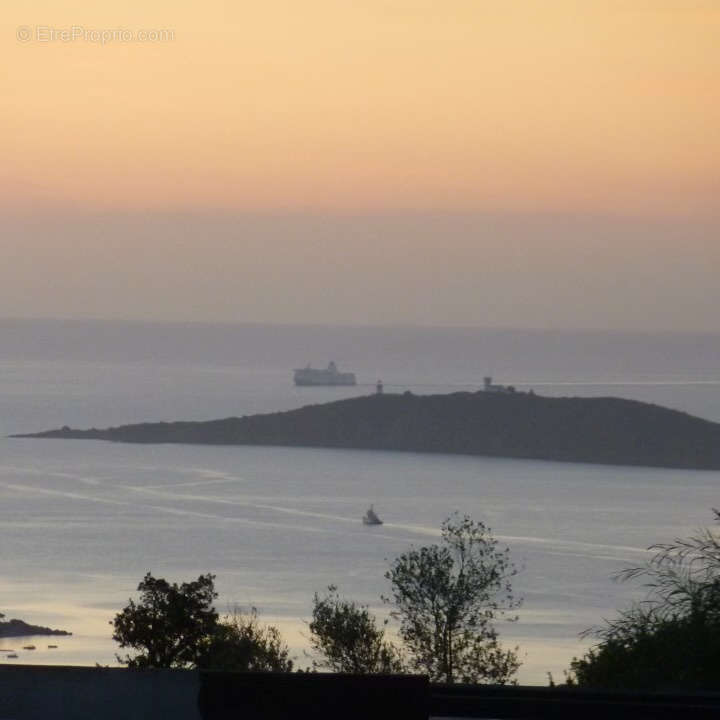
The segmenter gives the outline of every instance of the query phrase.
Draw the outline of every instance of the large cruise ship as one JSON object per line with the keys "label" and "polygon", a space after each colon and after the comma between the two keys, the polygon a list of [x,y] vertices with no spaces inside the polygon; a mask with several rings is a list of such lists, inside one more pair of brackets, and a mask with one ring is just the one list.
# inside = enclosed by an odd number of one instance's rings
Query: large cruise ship
{"label": "large cruise ship", "polygon": [[313,368],[309,365],[305,368],[294,370],[294,381],[296,386],[352,386],[356,385],[356,378],[354,373],[339,372],[336,363],[332,361],[328,365],[327,369],[317,369]]}

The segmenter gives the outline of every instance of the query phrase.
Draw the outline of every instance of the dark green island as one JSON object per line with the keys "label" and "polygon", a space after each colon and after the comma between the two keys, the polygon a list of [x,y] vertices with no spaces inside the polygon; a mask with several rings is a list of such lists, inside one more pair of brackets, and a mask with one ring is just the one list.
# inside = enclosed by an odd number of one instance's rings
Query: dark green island
{"label": "dark green island", "polygon": [[171,443],[342,448],[444,453],[573,462],[714,470],[720,469],[720,424],[652,404],[617,398],[546,397],[524,392],[498,393],[480,391],[437,395],[379,394],[308,406],[289,411],[208,421],[147,423],[120,426],[106,429],[75,430],[68,427],[19,437],[101,440],[138,443]]}

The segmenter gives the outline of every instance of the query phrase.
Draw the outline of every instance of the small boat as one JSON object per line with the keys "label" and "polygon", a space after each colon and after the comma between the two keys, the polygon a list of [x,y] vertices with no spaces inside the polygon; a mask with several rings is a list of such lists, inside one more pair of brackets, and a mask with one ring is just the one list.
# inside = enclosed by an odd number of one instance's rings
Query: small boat
{"label": "small boat", "polygon": [[381,520],[375,512],[372,504],[366,512],[362,519],[363,524],[368,525],[382,525],[383,521]]}

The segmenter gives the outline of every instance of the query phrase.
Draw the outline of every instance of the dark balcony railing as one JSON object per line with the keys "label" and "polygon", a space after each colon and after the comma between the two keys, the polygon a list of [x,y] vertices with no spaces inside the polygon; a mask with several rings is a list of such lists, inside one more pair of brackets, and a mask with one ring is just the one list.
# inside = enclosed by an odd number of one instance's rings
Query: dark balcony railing
{"label": "dark balcony railing", "polygon": [[720,719],[720,693],[619,692],[566,688],[429,684],[423,676],[360,676],[316,673],[302,674],[244,674],[219,672],[201,674],[200,708],[204,720],[223,720],[233,718],[249,720],[310,717],[316,720],[343,718],[349,720],[376,720],[383,718],[410,720],[432,717],[540,720],[686,720]]}
{"label": "dark balcony railing", "polygon": [[257,673],[201,672],[199,706],[203,720],[299,720],[304,717],[313,720],[376,720],[380,718],[393,718],[399,720],[426,720],[430,705],[429,684],[426,677],[407,675],[356,675],[313,673]]}
{"label": "dark balcony railing", "polygon": [[597,720],[690,720],[720,719],[720,693],[687,693],[591,690],[582,688],[544,687],[448,685],[432,684],[430,690],[430,715],[442,717],[488,718],[498,719],[513,718],[528,720]]}

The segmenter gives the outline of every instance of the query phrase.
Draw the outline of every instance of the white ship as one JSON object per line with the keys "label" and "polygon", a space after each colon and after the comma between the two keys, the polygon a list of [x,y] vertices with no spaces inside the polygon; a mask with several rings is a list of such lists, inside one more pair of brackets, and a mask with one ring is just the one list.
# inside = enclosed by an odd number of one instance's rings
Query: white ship
{"label": "white ship", "polygon": [[294,383],[298,386],[352,386],[356,385],[356,378],[354,373],[343,372],[339,372],[336,363],[331,361],[326,369],[317,369],[313,368],[309,365],[304,368],[294,370]]}
{"label": "white ship", "polygon": [[382,525],[383,522],[374,511],[373,505],[368,509],[362,519],[363,524],[368,525]]}

